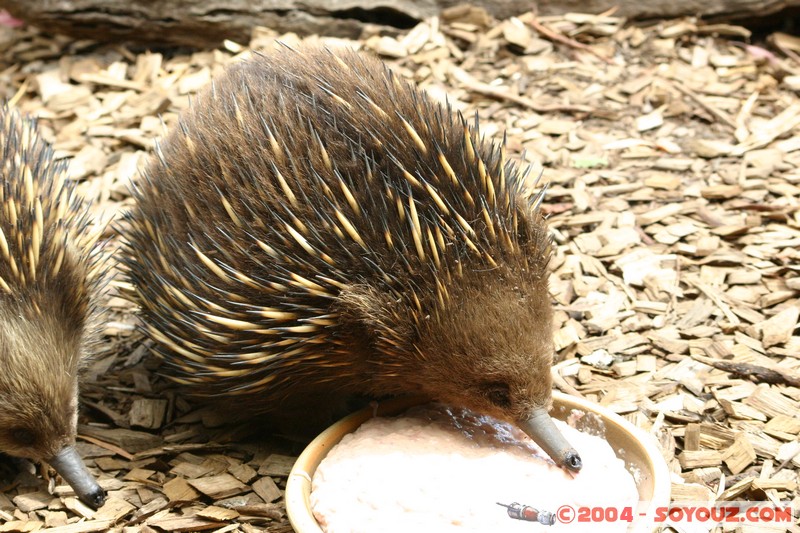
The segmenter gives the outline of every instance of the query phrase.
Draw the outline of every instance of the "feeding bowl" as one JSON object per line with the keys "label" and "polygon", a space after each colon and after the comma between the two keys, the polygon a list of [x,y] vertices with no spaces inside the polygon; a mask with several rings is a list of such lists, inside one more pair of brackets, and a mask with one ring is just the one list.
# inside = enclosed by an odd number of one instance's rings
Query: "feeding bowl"
{"label": "feeding bowl", "polygon": [[[654,525],[647,517],[653,516],[656,508],[669,505],[671,484],[669,471],[653,437],[609,410],[586,400],[560,393],[554,391],[552,416],[565,421],[573,409],[597,415],[605,425],[605,437],[619,458],[623,460],[628,470],[636,473],[637,487],[641,504],[639,509],[635,510],[635,517],[644,512],[645,517],[639,517],[633,524],[633,530],[638,532],[653,531]],[[312,479],[316,469],[331,449],[346,435],[354,431],[362,424],[375,416],[392,416],[399,415],[419,403],[419,399],[401,398],[380,403],[377,408],[369,407],[348,416],[332,425],[313,440],[298,458],[288,478],[285,499],[289,520],[297,533],[323,533],[311,510],[310,501]]]}

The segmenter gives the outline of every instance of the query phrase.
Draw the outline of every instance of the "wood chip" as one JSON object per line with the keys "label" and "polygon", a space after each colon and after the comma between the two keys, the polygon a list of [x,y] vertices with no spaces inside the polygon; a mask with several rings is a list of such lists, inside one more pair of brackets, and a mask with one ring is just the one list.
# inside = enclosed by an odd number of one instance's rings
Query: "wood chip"
{"label": "wood chip", "polygon": [[723,452],[722,456],[723,460],[733,474],[738,474],[743,471],[756,460],[756,453],[752,445],[745,434],[740,433],[736,437],[733,444],[728,449]]}
{"label": "wood chip", "polygon": [[124,500],[112,497],[108,499],[100,509],[98,509],[93,518],[93,520],[99,520],[115,522],[135,509],[135,507],[130,503]]}
{"label": "wood chip", "polygon": [[800,434],[800,417],[789,415],[779,414],[771,419],[764,427],[764,431],[777,431],[784,434],[795,435]]}
{"label": "wood chip", "polygon": [[720,452],[712,450],[698,450],[694,451],[686,450],[678,456],[682,468],[689,469],[701,467],[718,466],[722,463],[723,456]]}
{"label": "wood chip", "polygon": [[739,499],[741,495],[751,489],[752,485],[756,478],[748,476],[727,489],[720,494],[717,499],[719,501],[730,501]]}
{"label": "wood chip", "polygon": [[768,416],[773,417],[789,413],[797,413],[799,404],[793,401],[770,388],[762,386],[756,389],[752,395],[744,399],[743,402]]}
{"label": "wood chip", "polygon": [[48,533],[87,533],[101,531],[108,531],[113,524],[113,521],[107,521],[91,520],[93,521],[80,522],[72,524],[48,529]]}
{"label": "wood chip", "polygon": [[254,492],[267,503],[270,503],[280,498],[282,493],[273,480],[269,476],[264,476],[251,485]]}
{"label": "wood chip", "polygon": [[762,331],[762,342],[765,348],[788,342],[797,326],[800,315],[800,306],[790,306],[760,325],[759,329]]}
{"label": "wood chip", "polygon": [[167,515],[167,517],[152,520],[147,523],[161,530],[169,532],[180,532],[205,531],[219,528],[219,522],[214,520],[210,520],[198,517],[188,517]]}
{"label": "wood chip", "polygon": [[156,429],[161,427],[165,418],[168,404],[167,400],[155,399],[138,399],[133,401],[130,413],[130,425],[151,429]]}
{"label": "wood chip", "polygon": [[187,481],[190,485],[200,492],[214,499],[221,499],[242,493],[248,487],[234,477],[227,473],[218,475],[191,480]]}
{"label": "wood chip", "polygon": [[239,513],[237,511],[220,507],[213,506],[209,506],[197,512],[197,516],[221,522],[233,520],[239,517]]}
{"label": "wood chip", "polygon": [[672,501],[677,502],[687,501],[691,502],[704,501],[713,501],[713,493],[709,488],[703,485],[695,483],[672,483],[671,490],[671,497]]}
{"label": "wood chip", "polygon": [[228,469],[229,473],[245,484],[249,483],[257,476],[257,472],[247,464],[240,464],[232,466]]}
{"label": "wood chip", "polygon": [[36,492],[32,493],[22,494],[13,498],[13,502],[19,510],[25,513],[45,508],[52,502],[53,496],[45,492]]}
{"label": "wood chip", "polygon": [[169,499],[170,502],[193,501],[199,496],[199,493],[193,489],[185,479],[177,477],[162,485],[165,496]]}
{"label": "wood chip", "polygon": [[262,476],[287,477],[293,466],[295,461],[294,457],[277,454],[271,454],[258,469],[258,474]]}
{"label": "wood chip", "polygon": [[68,497],[63,499],[64,506],[74,513],[84,518],[91,518],[95,515],[95,511],[82,502],[76,498],[72,497]]}
{"label": "wood chip", "polygon": [[701,190],[701,194],[704,198],[713,199],[727,199],[734,198],[740,195],[742,191],[741,187],[737,185],[715,185],[717,186],[706,187]]}

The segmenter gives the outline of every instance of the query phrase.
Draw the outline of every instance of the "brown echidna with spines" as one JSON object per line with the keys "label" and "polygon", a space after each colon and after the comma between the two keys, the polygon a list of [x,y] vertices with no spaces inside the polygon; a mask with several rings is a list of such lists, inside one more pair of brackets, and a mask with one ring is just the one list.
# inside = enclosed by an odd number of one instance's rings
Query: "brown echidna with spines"
{"label": "brown echidna with spines", "polygon": [[128,219],[126,267],[147,335],[154,340],[166,373],[194,394],[235,405],[237,414],[269,413],[301,419],[346,397],[419,394],[514,422],[539,443],[558,464],[578,471],[581,459],[558,431],[547,413],[551,398],[552,310],[548,289],[549,233],[537,206],[542,197],[525,195],[521,170],[505,158],[503,146],[481,139],[477,123],[471,124],[393,73],[378,58],[348,50],[331,50],[306,45],[294,50],[287,47],[234,64],[199,97],[161,145],[134,192],[136,204]]}
{"label": "brown echidna with spines", "polygon": [[106,494],[86,468],[74,447],[77,429],[79,368],[87,356],[96,334],[97,297],[102,276],[94,246],[97,238],[88,231],[88,210],[66,181],[66,165],[54,160],[52,148],[40,137],[35,122],[4,106],[0,106],[0,286],[0,451],[13,456],[46,462],[53,466],[84,502],[96,508],[103,503]]}

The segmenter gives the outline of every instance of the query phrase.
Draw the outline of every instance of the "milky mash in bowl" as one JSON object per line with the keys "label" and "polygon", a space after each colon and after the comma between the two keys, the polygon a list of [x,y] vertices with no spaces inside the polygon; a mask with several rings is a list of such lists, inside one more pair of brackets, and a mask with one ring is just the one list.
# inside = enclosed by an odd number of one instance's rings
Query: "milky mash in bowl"
{"label": "milky mash in bowl", "polygon": [[[595,430],[582,432],[556,419],[556,424],[583,459],[583,469],[577,475],[559,468],[521,431],[511,425],[466,410],[434,405],[415,408],[399,418],[380,417],[369,420],[331,449],[314,474],[310,501],[316,519],[326,533],[452,532],[627,531],[629,521],[573,522],[567,525],[558,520],[558,509],[567,504],[577,511],[581,507],[632,508],[635,516],[639,498],[634,478],[604,439],[591,433],[602,433],[600,419],[586,420]],[[571,419],[594,417],[577,413]]]}

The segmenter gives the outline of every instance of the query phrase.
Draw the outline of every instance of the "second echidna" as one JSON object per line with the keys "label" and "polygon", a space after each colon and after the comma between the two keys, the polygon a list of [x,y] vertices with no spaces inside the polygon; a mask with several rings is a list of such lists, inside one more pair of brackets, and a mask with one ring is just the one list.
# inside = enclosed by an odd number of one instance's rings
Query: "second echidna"
{"label": "second echidna", "polygon": [[352,395],[381,396],[417,393],[516,423],[541,445],[557,463],[577,471],[581,459],[560,434],[547,413],[551,397],[552,311],[548,288],[549,235],[535,199],[523,195],[523,176],[498,145],[481,139],[478,129],[397,76],[376,58],[349,50],[335,51],[308,46],[295,50],[286,48],[233,65],[201,95],[160,147],[135,191],[136,206],[130,215],[126,264],[147,335],[154,340],[166,373],[197,395],[234,401],[240,413],[298,413]]}
{"label": "second echidna", "polygon": [[48,462],[68,482],[83,501],[96,508],[104,502],[105,494],[84,465],[74,447],[77,427],[79,371],[88,354],[96,333],[97,297],[101,275],[94,246],[97,237],[89,233],[87,207],[75,194],[66,180],[66,165],[54,159],[51,147],[40,137],[35,122],[4,106],[0,106],[0,451],[13,456]]}

